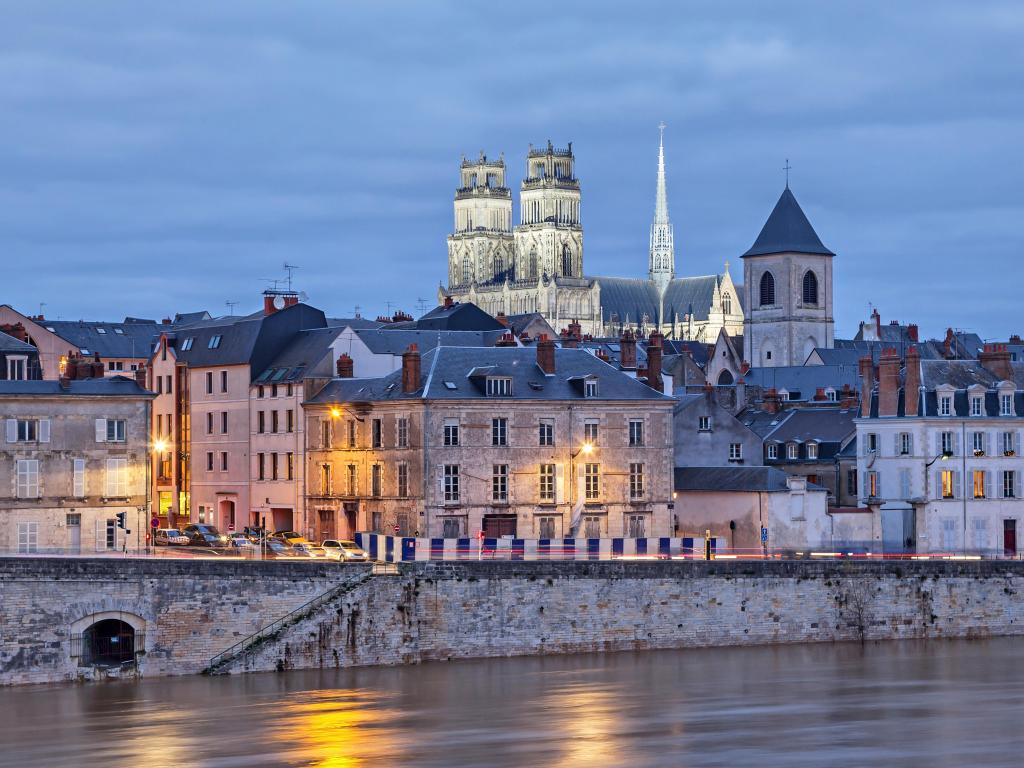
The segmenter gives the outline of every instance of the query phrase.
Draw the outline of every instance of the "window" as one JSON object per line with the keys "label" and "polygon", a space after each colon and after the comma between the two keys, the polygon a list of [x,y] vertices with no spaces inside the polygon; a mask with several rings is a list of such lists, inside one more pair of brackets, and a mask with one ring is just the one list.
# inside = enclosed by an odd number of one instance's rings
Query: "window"
{"label": "window", "polygon": [[503,397],[512,395],[512,381],[511,377],[488,377],[486,381],[486,393],[488,397]]}
{"label": "window", "polygon": [[869,453],[874,453],[878,451],[878,435],[875,433],[869,433],[865,436],[867,437],[866,446],[866,451]]}
{"label": "window", "polygon": [[970,416],[975,417],[983,416],[983,398],[979,396],[972,396],[970,399]]}
{"label": "window", "polygon": [[767,445],[767,458],[775,461],[778,457],[778,445],[773,443]]}
{"label": "window", "polygon": [[382,493],[382,466],[379,464],[375,464],[371,466],[371,496],[378,499]]}
{"label": "window", "polygon": [[810,270],[804,274],[803,280],[802,293],[803,303],[809,305],[818,305],[818,281],[814,272]]}
{"label": "window", "polygon": [[447,538],[457,538],[461,535],[462,529],[459,518],[442,518],[442,537]]}
{"label": "window", "polygon": [[986,498],[985,487],[985,472],[982,470],[974,470],[972,473],[973,496],[976,499]]}
{"label": "window", "polygon": [[347,442],[349,448],[355,448],[357,443],[357,426],[354,419],[350,419],[347,423]]}
{"label": "window", "polygon": [[276,409],[270,412],[271,416],[271,432],[276,434],[279,430],[279,413]]}
{"label": "window", "polygon": [[584,441],[592,445],[597,445],[598,433],[599,422],[595,420],[587,420],[584,425]]}
{"label": "window", "polygon": [[372,420],[371,424],[372,448],[382,448],[382,421],[379,417]]}
{"label": "window", "polygon": [[644,446],[644,422],[641,420],[629,420],[629,445],[632,447]]}
{"label": "window", "polygon": [[585,466],[584,479],[585,477],[585,499],[589,501],[598,499],[600,495],[600,481],[599,464],[595,463],[587,463]]}
{"label": "window", "polygon": [[819,452],[819,448],[818,444],[814,443],[808,443],[806,446],[806,458],[810,460],[814,460],[818,459]]}
{"label": "window", "polygon": [[265,392],[264,387],[261,385],[257,387],[257,397],[262,400],[265,396]]}
{"label": "window", "polygon": [[459,424],[453,420],[446,420],[443,427],[443,444],[446,446],[459,446]]}
{"label": "window", "polygon": [[644,465],[641,463],[630,463],[629,471],[630,495],[630,499],[639,499],[644,497]]}
{"label": "window", "polygon": [[320,466],[320,483],[322,495],[327,496],[332,495],[332,479],[331,464],[325,463]]}
{"label": "window", "polygon": [[856,496],[857,490],[857,469],[848,469],[846,474],[847,482],[847,494],[850,496]]}
{"label": "window", "polygon": [[321,420],[321,448],[330,448],[332,443],[331,436],[331,422],[327,419]]}
{"label": "window", "polygon": [[34,442],[38,440],[39,432],[39,421],[34,419],[9,419],[7,423],[7,438],[8,442]]}
{"label": "window", "polygon": [[106,497],[128,497],[128,470],[126,458],[112,458],[106,460]]}
{"label": "window", "polygon": [[206,415],[206,430],[207,434],[213,434],[214,428],[214,413],[209,411]]}
{"label": "window", "polygon": [[355,464],[348,464],[346,470],[347,470],[346,491],[348,496],[356,496],[358,492],[357,472],[357,468]]}
{"label": "window", "polygon": [[408,417],[399,417],[397,420],[397,432],[396,441],[397,447],[403,448],[408,447]]}
{"label": "window", "polygon": [[34,553],[38,551],[38,523],[34,521],[23,521],[18,523],[17,527],[18,543],[18,552],[23,554],[28,553]]}
{"label": "window", "polygon": [[986,434],[983,432],[977,431],[972,433],[972,448],[974,456],[983,456],[986,452]]}
{"label": "window", "polygon": [[775,283],[773,275],[769,272],[764,272],[760,280],[760,306],[769,306],[775,304]]}
{"label": "window", "polygon": [[496,502],[506,502],[508,499],[508,465],[502,464],[497,464],[492,466],[492,500]]}
{"label": "window", "polygon": [[[286,452],[286,469],[287,473],[286,480],[294,480],[294,452]],[[226,453],[225,456],[226,459]]]}
{"label": "window", "polygon": [[952,395],[942,395],[939,399],[939,414],[942,416],[948,416],[952,415]]}
{"label": "window", "polygon": [[584,383],[584,398],[596,398],[598,395],[598,381],[595,379],[587,379]]}
{"label": "window", "polygon": [[443,485],[444,501],[447,503],[458,502],[460,497],[459,480],[459,466],[454,464],[448,464],[443,466]]}
{"label": "window", "polygon": [[276,481],[279,477],[279,456],[276,452],[270,454],[271,462],[271,479]]}
{"label": "window", "polygon": [[219,348],[222,337],[221,335],[212,335],[208,343],[208,349],[215,349]]}
{"label": "window", "polygon": [[492,418],[492,446],[507,446],[507,417]]}
{"label": "window", "polygon": [[706,416],[700,416],[698,419],[698,431],[711,431],[711,422],[710,417]]}
{"label": "window", "polygon": [[1004,456],[1014,456],[1016,452],[1015,449],[1015,436],[1014,432],[1002,432],[1002,452]]}
{"label": "window", "polygon": [[626,536],[629,538],[646,538],[646,515],[630,515],[627,517]]}
{"label": "window", "polygon": [[558,534],[557,522],[558,518],[547,516],[537,518],[537,526],[538,538],[550,540],[556,538]]}
{"label": "window", "polygon": [[206,453],[206,467],[207,471],[214,471],[214,454],[212,451]]}
{"label": "window", "polygon": [[602,517],[593,515],[583,517],[583,534],[585,538],[592,539],[600,538],[602,534]]}
{"label": "window", "polygon": [[257,473],[257,480],[265,480],[266,476],[266,468],[265,453],[257,453],[257,462],[258,466]]}
{"label": "window", "polygon": [[213,394],[213,372],[206,372],[206,394]]}
{"label": "window", "polygon": [[266,417],[265,411],[261,410],[257,414],[257,431],[261,434],[265,432],[265,427]]}
{"label": "window", "polygon": [[228,453],[224,451],[220,452],[220,470],[225,472],[228,471],[229,466],[228,461]]}
{"label": "window", "polygon": [[954,474],[953,470],[942,470],[940,473],[941,497],[945,499],[952,499],[955,495]]}
{"label": "window", "polygon": [[22,357],[8,356],[7,361],[8,367],[7,376],[9,380],[25,380],[27,377],[27,357]]}
{"label": "window", "polygon": [[275,399],[278,395],[278,388],[277,384],[272,384],[271,387],[271,397]]}
{"label": "window", "polygon": [[940,453],[951,456],[954,454],[954,433],[950,431],[945,431],[941,433],[940,442]]}
{"label": "window", "polygon": [[401,498],[406,498],[409,494],[409,485],[408,464],[402,463],[397,465],[397,495]]}
{"label": "window", "polygon": [[725,292],[722,297],[723,314],[727,315],[732,314],[732,302],[731,293]]}
{"label": "window", "polygon": [[1003,490],[1002,494],[1003,498],[1016,498],[1016,472],[1012,470],[1004,470],[1002,474],[1003,484],[1002,482]]}
{"label": "window", "polygon": [[787,444],[787,459],[791,460],[795,460],[799,458],[799,445],[794,443],[795,444]]}
{"label": "window", "polygon": [[539,475],[539,496],[541,501],[555,501],[555,464],[541,464]]}
{"label": "window", "polygon": [[122,419],[106,419],[106,442],[126,442],[126,421]]}
{"label": "window", "polygon": [[837,393],[835,389],[829,388],[825,392],[826,396],[826,400],[833,402],[837,401]]}
{"label": "window", "polygon": [[911,498],[911,477],[909,468],[902,468],[899,470],[900,492],[900,498],[905,500]]}
{"label": "window", "polygon": [[228,371],[220,371],[220,390],[223,394],[228,392]]}
{"label": "window", "polygon": [[1013,416],[1013,395],[1006,393],[1000,395],[1000,416]]}
{"label": "window", "polygon": [[40,494],[39,483],[39,461],[36,459],[20,459],[16,461],[16,496],[19,498],[38,498]]}
{"label": "window", "polygon": [[73,484],[72,495],[77,498],[83,498],[86,496],[85,483],[85,468],[86,464],[84,459],[73,459]]}
{"label": "window", "polygon": [[182,342],[181,348],[183,351],[187,351],[191,349],[193,345],[194,341],[194,337],[188,337]]}
{"label": "window", "polygon": [[875,471],[869,471],[867,474],[867,494],[869,498],[879,498],[880,489],[879,482],[879,474]]}
{"label": "window", "polygon": [[897,441],[898,445],[898,451],[899,455],[910,455],[912,452],[912,437],[910,433],[904,432],[899,433]]}
{"label": "window", "polygon": [[542,420],[539,424],[539,446],[554,446],[554,440],[553,421],[547,420]]}
{"label": "window", "polygon": [[742,460],[742,443],[730,443],[728,456],[730,461],[738,461]]}
{"label": "window", "polygon": [[954,519],[948,518],[942,520],[941,546],[945,551],[950,551],[956,549],[956,539],[957,521]]}

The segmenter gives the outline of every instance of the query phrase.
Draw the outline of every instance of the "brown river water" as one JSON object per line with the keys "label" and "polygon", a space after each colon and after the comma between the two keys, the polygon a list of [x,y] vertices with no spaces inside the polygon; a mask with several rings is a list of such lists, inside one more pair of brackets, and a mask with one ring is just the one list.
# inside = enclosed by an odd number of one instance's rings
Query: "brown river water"
{"label": "brown river water", "polygon": [[0,766],[42,766],[52,768],[199,766],[218,768],[261,766],[639,766],[746,766],[794,768],[832,766],[1024,766],[1024,638],[983,641],[902,642],[669,651],[431,663],[418,666],[208,678],[195,677],[71,686],[40,686],[0,689]]}

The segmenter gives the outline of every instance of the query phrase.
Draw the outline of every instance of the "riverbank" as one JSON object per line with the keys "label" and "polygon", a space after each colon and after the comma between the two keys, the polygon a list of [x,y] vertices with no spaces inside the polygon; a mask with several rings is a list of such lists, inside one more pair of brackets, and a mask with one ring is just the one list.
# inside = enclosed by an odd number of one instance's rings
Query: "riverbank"
{"label": "riverbank", "polygon": [[[88,635],[102,621],[121,622],[137,646],[131,664],[122,665],[116,674],[151,676],[194,674],[210,668],[214,658],[234,645],[238,647],[215,665],[218,673],[407,664],[430,660],[606,651],[944,637],[987,637],[1024,634],[1024,563],[1011,561],[764,561],[463,562],[402,564],[394,575],[370,575],[366,567],[322,563],[178,561],[12,558],[0,560],[0,681],[5,684],[100,679],[111,675],[106,667],[89,664]],[[250,645],[245,639],[316,598],[317,602]]]}

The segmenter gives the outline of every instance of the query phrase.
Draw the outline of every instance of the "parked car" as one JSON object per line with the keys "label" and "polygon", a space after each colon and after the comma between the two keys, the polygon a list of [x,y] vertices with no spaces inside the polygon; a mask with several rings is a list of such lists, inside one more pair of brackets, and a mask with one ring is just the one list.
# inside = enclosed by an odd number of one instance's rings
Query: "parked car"
{"label": "parked car", "polygon": [[280,541],[287,546],[292,546],[299,543],[306,543],[307,539],[297,532],[291,531],[278,531],[273,534],[272,538]]}
{"label": "parked car", "polygon": [[269,558],[298,559],[305,556],[278,540],[272,539],[268,539],[262,546],[264,555]]}
{"label": "parked car", "polygon": [[241,550],[242,549],[249,549],[256,546],[252,540],[244,533],[239,532],[236,532],[228,534],[228,545],[233,548]]}
{"label": "parked car", "polygon": [[181,531],[173,528],[157,529],[154,535],[154,545],[161,546],[168,546],[173,545],[178,546],[187,545],[189,542],[189,537]]}
{"label": "parked car", "polygon": [[328,556],[326,550],[322,547],[307,541],[303,541],[293,545],[292,550],[304,557],[326,559]]}
{"label": "parked car", "polygon": [[228,537],[220,532],[215,526],[204,524],[189,524],[184,530],[185,535],[189,537],[189,545],[195,546],[216,547],[222,547],[227,545],[228,541]]}
{"label": "parked car", "polygon": [[321,545],[327,554],[327,558],[343,561],[364,561],[368,560],[368,556],[366,552],[359,547],[354,541],[346,540],[324,540]]}

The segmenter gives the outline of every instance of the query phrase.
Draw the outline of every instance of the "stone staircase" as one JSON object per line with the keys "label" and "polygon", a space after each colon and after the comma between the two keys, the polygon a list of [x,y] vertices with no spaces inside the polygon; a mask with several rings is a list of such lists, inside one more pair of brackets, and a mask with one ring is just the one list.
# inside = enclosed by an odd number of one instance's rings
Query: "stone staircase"
{"label": "stone staircase", "polygon": [[[290,628],[315,614],[322,609],[347,595],[372,577],[374,571],[370,568],[360,568],[359,572],[346,577],[343,581],[294,610],[239,641],[212,658],[202,673],[206,675],[229,674],[235,666],[242,666],[268,644],[272,643]],[[344,566],[353,569],[359,566]]]}

